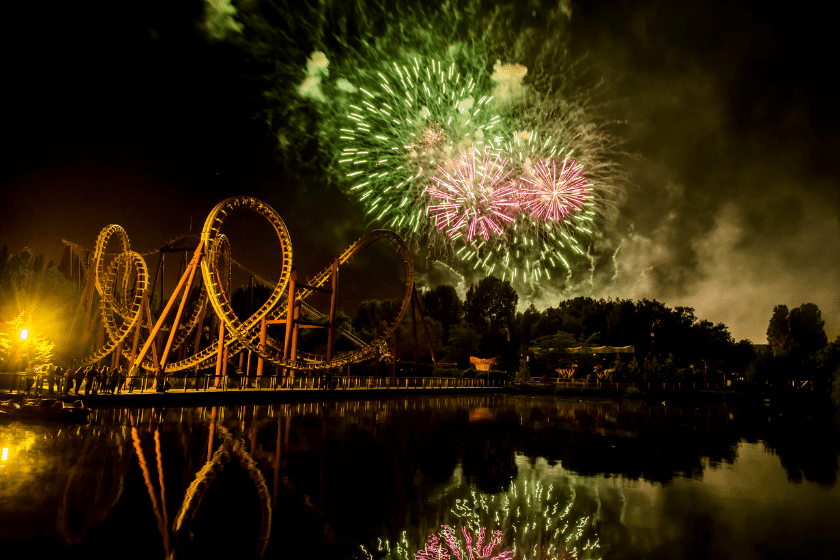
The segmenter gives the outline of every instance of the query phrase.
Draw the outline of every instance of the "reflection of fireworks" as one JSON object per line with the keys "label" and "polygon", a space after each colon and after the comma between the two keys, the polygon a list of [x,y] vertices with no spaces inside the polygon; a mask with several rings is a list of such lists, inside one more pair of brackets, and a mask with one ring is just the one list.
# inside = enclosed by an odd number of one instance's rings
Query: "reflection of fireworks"
{"label": "reflection of fireworks", "polygon": [[428,210],[439,230],[447,230],[448,237],[456,238],[462,235],[461,228],[467,226],[467,241],[472,241],[479,232],[485,241],[489,239],[491,234],[499,234],[503,231],[498,221],[512,222],[513,218],[509,214],[517,207],[515,182],[509,179],[510,171],[507,167],[507,160],[502,160],[498,154],[494,157],[488,148],[483,151],[483,156],[480,162],[474,151],[463,151],[460,158],[451,165],[452,169],[451,173],[442,166],[438,167],[439,173],[431,178],[439,187],[427,189],[428,194],[441,202],[429,206]]}
{"label": "reflection of fireworks", "polygon": [[509,560],[513,558],[513,551],[508,550],[496,551],[497,547],[501,544],[503,536],[501,531],[494,531],[491,538],[485,543],[485,539],[487,531],[485,527],[480,527],[476,532],[465,526],[460,527],[462,538],[448,526],[443,526],[441,533],[443,540],[436,534],[429,535],[425,548],[416,554],[416,560],[448,560],[452,558],[450,552],[459,560],[485,559],[494,560]]}
{"label": "reflection of fireworks", "polygon": [[425,215],[428,198],[424,193],[431,184],[436,169],[459,148],[493,146],[503,138],[493,136],[492,130],[498,123],[499,117],[493,115],[487,105],[493,96],[480,94],[481,90],[473,76],[460,74],[453,63],[446,64],[434,59],[423,65],[415,57],[410,64],[392,63],[392,67],[378,73],[377,88],[360,88],[358,100],[351,104],[346,125],[340,131],[340,138],[346,142],[338,160],[346,171],[344,175],[354,183],[348,189],[362,201],[368,214],[392,227],[421,235],[431,233]]}
{"label": "reflection of fireworks", "polygon": [[456,560],[478,559],[509,560],[513,558],[540,560],[569,558],[592,559],[600,558],[600,542],[590,516],[577,517],[575,509],[575,494],[564,504],[553,495],[553,485],[547,487],[538,482],[530,484],[526,482],[518,486],[514,484],[508,492],[501,494],[477,494],[474,490],[469,498],[456,500],[455,506],[448,512],[458,520],[451,524],[444,523],[424,538],[420,547],[409,544],[405,530],[398,543],[380,541],[378,549],[387,553],[386,558],[394,560]]}

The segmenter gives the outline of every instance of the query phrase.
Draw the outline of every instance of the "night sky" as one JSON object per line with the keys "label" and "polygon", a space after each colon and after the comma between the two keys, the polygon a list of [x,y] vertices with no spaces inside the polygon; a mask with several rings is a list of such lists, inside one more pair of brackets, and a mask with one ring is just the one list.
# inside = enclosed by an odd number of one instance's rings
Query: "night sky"
{"label": "night sky", "polygon": [[[821,308],[830,339],[840,333],[840,257],[838,128],[831,19],[807,4],[647,2],[576,2],[562,6],[571,17],[562,29],[572,53],[584,59],[605,83],[605,116],[624,123],[615,129],[626,141],[622,162],[630,177],[617,204],[618,218],[603,227],[590,279],[563,293],[549,285],[530,297],[539,309],[570,296],[655,298],[669,305],[689,305],[703,318],[727,324],[735,337],[762,343],[774,304],[815,302]],[[260,116],[259,94],[252,80],[243,74],[237,49],[226,41],[208,40],[203,2],[157,1],[139,3],[104,2],[31,4],[5,9],[2,133],[0,243],[17,252],[26,246],[57,261],[63,249],[62,238],[92,247],[101,227],[118,222],[128,231],[134,249],[148,250],[191,228],[197,232],[209,210],[225,197],[248,193],[272,204],[288,224],[299,268],[313,275],[367,229],[362,212],[334,187],[282,159]],[[521,2],[522,16],[540,23],[542,12],[558,5]],[[252,253],[240,257],[260,272],[273,275],[277,267]],[[420,279],[440,278],[419,262]],[[288,64],[305,76],[305,58]]]}

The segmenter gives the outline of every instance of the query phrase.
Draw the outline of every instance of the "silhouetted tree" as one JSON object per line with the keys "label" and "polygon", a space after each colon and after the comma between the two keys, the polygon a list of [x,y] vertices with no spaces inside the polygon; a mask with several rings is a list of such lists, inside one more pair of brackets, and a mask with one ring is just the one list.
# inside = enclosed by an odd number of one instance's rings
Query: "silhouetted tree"
{"label": "silhouetted tree", "polygon": [[474,356],[479,353],[481,342],[481,334],[469,324],[461,323],[452,327],[450,333],[450,345],[447,347],[449,356],[462,368],[468,367],[470,356]]}
{"label": "silhouetted tree", "polygon": [[767,341],[776,356],[784,354],[789,350],[790,340],[790,333],[788,320],[789,312],[786,305],[777,305],[774,308],[767,330]]}
{"label": "silhouetted tree", "polygon": [[422,299],[423,306],[428,316],[439,322],[443,327],[443,341],[446,345],[449,340],[450,327],[460,322],[463,312],[463,304],[458,296],[456,290],[452,285],[440,285],[429,291],[423,294]]}
{"label": "silhouetted tree", "polygon": [[364,340],[371,340],[381,335],[389,323],[393,321],[399,311],[400,302],[396,300],[378,300],[372,299],[362,301],[359,306],[356,317],[353,322],[353,326],[357,334]]}
{"label": "silhouetted tree", "polygon": [[488,276],[469,288],[464,305],[464,320],[476,329],[482,338],[482,351],[492,355],[499,355],[502,350],[502,339],[507,336],[502,332],[503,328],[508,329],[508,334],[513,327],[518,296],[509,281],[503,281],[493,276]]}
{"label": "silhouetted tree", "polygon": [[523,346],[528,346],[534,337],[532,331],[541,316],[533,304],[532,304],[522,313],[517,314],[515,334],[517,342]]}
{"label": "silhouetted tree", "polygon": [[788,322],[791,341],[791,350],[795,356],[801,358],[809,355],[824,347],[827,343],[827,338],[824,328],[825,322],[821,317],[821,313],[817,305],[809,302],[789,311]]}
{"label": "silhouetted tree", "polygon": [[541,365],[543,370],[550,375],[554,374],[554,368],[567,366],[573,361],[566,349],[579,345],[572,334],[564,331],[559,331],[553,335],[540,337],[534,340],[532,344],[536,361]]}

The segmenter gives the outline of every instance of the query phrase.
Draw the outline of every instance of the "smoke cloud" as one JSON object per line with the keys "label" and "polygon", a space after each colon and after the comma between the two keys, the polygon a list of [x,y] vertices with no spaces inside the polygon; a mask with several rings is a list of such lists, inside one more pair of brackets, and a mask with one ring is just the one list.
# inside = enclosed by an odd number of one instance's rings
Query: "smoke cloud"
{"label": "smoke cloud", "polygon": [[[404,8],[399,25],[385,25],[392,15],[383,3],[322,4],[324,13],[350,13],[358,24],[358,38],[326,24],[344,19],[320,17],[298,23],[311,44],[292,35],[277,59],[295,68],[268,82],[287,84],[296,102],[302,97],[319,102],[316,109],[278,111],[273,123],[288,135],[290,145],[307,147],[312,154],[329,145],[333,136],[317,127],[327,120],[321,105],[336,92],[357,91],[348,80],[327,81],[329,60],[318,48],[334,54],[334,77],[346,73],[358,86],[371,70],[388,63],[397,49],[434,53],[433,43],[445,45],[450,54],[467,48],[476,37],[458,36],[462,27],[440,25],[444,21],[481,22],[488,30],[482,44],[500,48],[481,54],[494,64],[491,77],[495,105],[511,106],[535,92],[569,92],[560,100],[572,110],[599,112],[612,124],[610,131],[626,140],[621,166],[629,178],[603,210],[599,236],[587,246],[589,256],[571,261],[571,270],[553,269],[551,281],[517,286],[521,305],[553,306],[566,297],[656,298],[666,304],[694,306],[698,317],[727,324],[734,336],[761,343],[774,305],[814,302],[822,309],[830,338],[840,331],[840,299],[836,287],[840,278],[840,197],[833,178],[838,176],[835,102],[823,76],[800,63],[831,51],[820,33],[786,33],[791,13],[762,13],[760,22],[751,9],[724,2],[672,10],[657,3],[576,5],[574,22],[569,23],[571,3],[564,1],[547,6],[540,2],[488,6],[448,4],[433,8]],[[418,277],[431,284],[443,282],[461,286],[479,278],[434,261]],[[217,33],[239,33],[230,2],[214,2],[207,12],[219,21]],[[365,44],[380,59],[360,62],[357,75],[350,73],[347,60]],[[602,84],[598,100],[572,96],[592,84]],[[424,23],[436,31],[407,36],[408,21]],[[574,73],[561,72],[549,63],[567,56]],[[575,140],[586,139],[589,128],[574,129]],[[303,62],[311,51],[304,81],[298,84]],[[578,89],[577,75],[586,78]]]}
{"label": "smoke cloud", "polygon": [[527,67],[519,64],[507,64],[503,65],[498,59],[494,66],[494,72],[491,76],[491,80],[497,83],[493,89],[493,95],[496,100],[496,104],[501,107],[512,104],[524,98],[526,91],[525,87],[522,82],[528,71]]}
{"label": "smoke cloud", "polygon": [[[625,167],[631,176],[630,185],[617,204],[616,219],[602,227],[602,236],[592,248],[593,267],[575,271],[564,286],[536,286],[522,298],[522,305],[549,306],[571,296],[658,299],[669,306],[693,306],[698,317],[726,324],[735,338],[764,343],[773,306],[783,303],[793,307],[811,301],[821,308],[829,339],[840,334],[840,224],[840,200],[833,178],[837,165],[828,165],[825,154],[836,151],[831,113],[824,111],[819,74],[792,75],[768,70],[767,60],[773,69],[798,68],[797,57],[813,55],[780,31],[755,23],[751,15],[737,6],[721,5],[691,13],[692,26],[675,26],[674,15],[645,4],[628,13],[578,13],[571,39],[587,51],[598,76],[613,83],[612,115],[628,119]],[[722,29],[714,22],[727,21]]]}
{"label": "smoke cloud", "polygon": [[301,84],[298,89],[301,96],[317,100],[323,102],[327,102],[326,98],[321,90],[321,81],[323,77],[327,77],[329,73],[328,69],[329,61],[324,53],[319,51],[314,51],[307,61],[307,76]]}
{"label": "smoke cloud", "polygon": [[231,5],[231,0],[205,0],[205,12],[204,27],[207,33],[215,39],[224,39],[233,34],[240,34],[244,26],[233,18],[237,12],[236,8]]}

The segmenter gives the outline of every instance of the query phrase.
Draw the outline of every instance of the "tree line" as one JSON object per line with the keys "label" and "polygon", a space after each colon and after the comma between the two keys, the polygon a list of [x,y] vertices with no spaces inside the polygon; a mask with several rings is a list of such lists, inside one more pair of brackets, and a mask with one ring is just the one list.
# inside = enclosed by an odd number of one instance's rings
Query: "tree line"
{"label": "tree line", "polygon": [[[470,286],[462,300],[454,286],[443,284],[420,292],[416,321],[425,316],[425,329],[412,320],[412,312],[405,313],[390,344],[401,362],[431,364],[433,351],[439,366],[437,374],[476,375],[470,365],[470,357],[499,359],[491,374],[513,376],[524,369],[531,377],[556,376],[558,369],[573,370],[573,378],[589,378],[597,373],[614,382],[654,382],[720,385],[727,381],[760,390],[806,387],[840,400],[840,337],[829,343],[819,307],[809,302],[796,307],[776,306],[768,323],[766,345],[756,345],[748,340],[735,341],[725,324],[699,318],[691,307],[669,307],[656,300],[571,298],[541,311],[532,306],[517,312],[519,297],[510,282],[490,276]],[[0,253],[0,348],[0,368],[7,370],[20,365],[22,347],[16,333],[26,324],[34,331],[25,358],[48,362],[51,358],[72,359],[79,350],[69,327],[80,298],[79,284],[70,277],[65,267],[35,256],[27,249],[12,255],[5,246]],[[400,301],[371,299],[361,302],[354,314],[338,313],[339,327],[369,341],[381,335],[399,313]],[[271,288],[259,285],[238,288],[231,296],[234,309],[242,319],[267,299]],[[326,348],[326,330],[314,329],[301,332],[300,349],[319,353]],[[569,347],[633,346],[633,354],[611,354],[569,353]],[[352,343],[339,337],[336,351],[349,350]],[[206,328],[208,343],[213,334]]]}
{"label": "tree line", "polygon": [[[530,377],[556,377],[558,369],[573,370],[572,378],[589,378],[599,371],[604,379],[615,382],[656,383],[688,383],[697,386],[734,386],[759,391],[806,387],[828,396],[834,390],[834,398],[840,406],[840,337],[829,344],[819,306],[809,302],[789,310],[784,304],[775,307],[767,328],[767,344],[754,344],[749,340],[735,340],[726,325],[697,317],[693,308],[681,306],[671,308],[654,299],[595,299],[588,297],[571,298],[540,311],[532,305],[518,313],[518,296],[510,282],[488,276],[470,287],[462,301],[452,285],[442,285],[423,291],[420,297],[425,312],[429,336],[418,328],[419,360],[430,361],[429,344],[441,362],[460,370],[470,367],[469,356],[500,359],[493,369],[512,377],[525,365]],[[372,340],[397,315],[399,302],[395,300],[363,300],[352,323],[355,333]],[[398,353],[401,360],[413,360],[413,326],[408,312],[398,328]],[[569,353],[570,347],[633,346],[632,354]]]}

